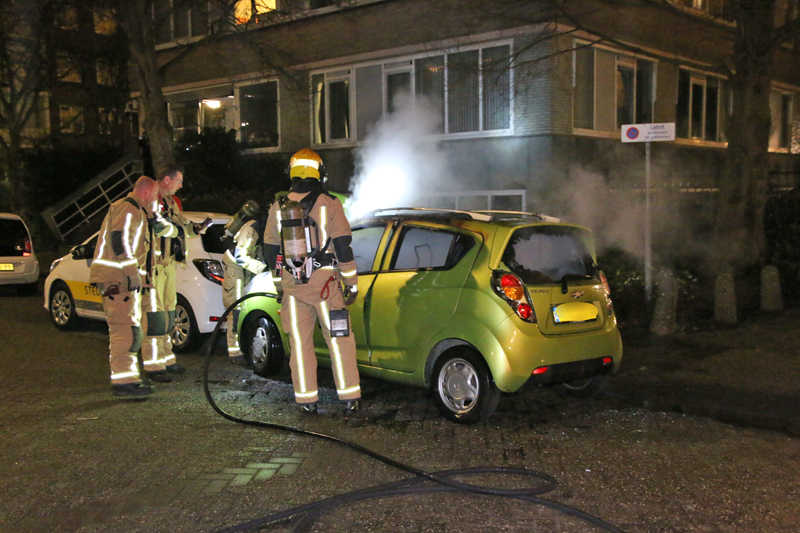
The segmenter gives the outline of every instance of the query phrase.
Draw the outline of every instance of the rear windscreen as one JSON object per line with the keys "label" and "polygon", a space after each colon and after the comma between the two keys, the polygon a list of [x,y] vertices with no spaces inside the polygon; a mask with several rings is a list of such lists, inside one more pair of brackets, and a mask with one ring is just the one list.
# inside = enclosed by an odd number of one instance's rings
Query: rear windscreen
{"label": "rear windscreen", "polygon": [[225,233],[225,224],[212,224],[201,237],[205,251],[209,253],[224,254],[227,249],[227,241],[222,239]]}
{"label": "rear windscreen", "polygon": [[591,253],[584,241],[585,231],[577,228],[562,226],[535,226],[518,229],[514,231],[501,259],[507,268],[517,275],[527,284],[540,284],[560,282],[566,276],[583,277],[595,275],[597,269]]}
{"label": "rear windscreen", "polygon": [[20,220],[14,219],[0,219],[0,256],[22,256],[25,246],[25,242],[28,238],[28,234],[24,225]]}

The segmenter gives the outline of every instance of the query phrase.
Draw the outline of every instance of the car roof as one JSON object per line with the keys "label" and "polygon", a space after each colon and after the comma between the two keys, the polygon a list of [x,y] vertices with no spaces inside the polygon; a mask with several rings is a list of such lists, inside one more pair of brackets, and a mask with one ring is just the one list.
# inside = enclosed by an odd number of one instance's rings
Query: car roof
{"label": "car roof", "polygon": [[499,223],[505,225],[516,225],[540,222],[550,222],[559,223],[560,219],[536,213],[513,211],[476,210],[460,210],[428,208],[410,207],[394,207],[374,210],[358,218],[354,223],[361,223],[371,220],[384,220],[388,219],[397,220],[461,221],[468,220],[489,223]]}
{"label": "car roof", "polygon": [[10,213],[0,213],[0,218],[22,220],[18,215]]}
{"label": "car roof", "polygon": [[227,214],[213,212],[195,211],[183,211],[183,215],[193,221],[197,221],[198,222],[203,220],[207,217],[210,217],[213,221],[218,222],[222,221],[226,222],[232,218],[232,216]]}

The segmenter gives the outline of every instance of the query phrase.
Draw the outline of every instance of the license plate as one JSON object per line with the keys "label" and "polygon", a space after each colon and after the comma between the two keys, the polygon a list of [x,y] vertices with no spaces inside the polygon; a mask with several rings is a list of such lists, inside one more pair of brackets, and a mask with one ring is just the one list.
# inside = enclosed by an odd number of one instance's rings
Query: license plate
{"label": "license plate", "polygon": [[598,318],[598,311],[595,306],[587,302],[570,302],[553,307],[553,312],[554,322],[558,324],[579,323],[593,321]]}
{"label": "license plate", "polygon": [[14,268],[13,264],[7,263],[0,263],[0,271],[12,271],[15,269]]}

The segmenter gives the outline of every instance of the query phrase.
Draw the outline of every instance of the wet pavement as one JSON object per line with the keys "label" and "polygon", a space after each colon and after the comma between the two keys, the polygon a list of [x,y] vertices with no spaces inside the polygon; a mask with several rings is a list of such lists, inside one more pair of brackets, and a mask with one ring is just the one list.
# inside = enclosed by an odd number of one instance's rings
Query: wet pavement
{"label": "wet pavement", "polygon": [[[734,327],[697,330],[661,338],[626,330],[623,366],[600,397],[587,400],[564,398],[551,389],[529,388],[504,397],[491,420],[471,426],[456,425],[441,418],[424,391],[363,379],[363,408],[356,417],[344,418],[335,399],[329,370],[321,370],[322,412],[316,416],[299,414],[293,402],[288,369],[268,381],[212,355],[209,388],[216,403],[226,412],[243,418],[306,429],[344,439],[427,472],[478,467],[527,468],[554,477],[559,485],[541,497],[599,517],[625,532],[797,532],[800,509],[800,309],[761,316]],[[406,478],[410,475],[335,442],[295,433],[234,423],[212,411],[202,391],[202,354],[181,355],[178,360],[189,368],[171,384],[158,384],[156,395],[142,402],[112,400],[107,379],[107,328],[91,322],[72,332],[59,332],[49,323],[40,296],[26,298],[0,286],[0,417],[4,429],[0,442],[1,532],[206,532],[224,530],[277,511],[355,490]],[[356,502],[321,516],[307,531],[444,532],[587,532],[604,530],[542,504],[473,493],[415,493]],[[520,476],[489,473],[461,479],[490,486],[521,487],[540,482]],[[296,521],[272,527],[269,531],[290,531]]]}

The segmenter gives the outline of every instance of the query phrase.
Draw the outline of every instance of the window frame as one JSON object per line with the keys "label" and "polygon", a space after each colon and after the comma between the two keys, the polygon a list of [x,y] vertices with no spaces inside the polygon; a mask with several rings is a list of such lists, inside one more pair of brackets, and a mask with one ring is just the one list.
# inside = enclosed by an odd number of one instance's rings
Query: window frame
{"label": "window frame", "polygon": [[280,151],[283,137],[281,130],[281,89],[280,82],[277,78],[271,77],[234,84],[234,115],[236,127],[236,137],[238,142],[242,142],[242,134],[241,130],[242,118],[241,88],[253,85],[259,85],[269,83],[276,83],[276,90],[276,131],[278,138],[276,146],[254,147],[244,148],[242,151],[243,154],[267,153]]}
{"label": "window frame", "polygon": [[[680,67],[675,92],[676,96],[675,103],[676,140],[694,143],[713,143],[717,144],[726,142],[724,127],[728,115],[725,95],[730,100],[730,94],[726,79],[723,77],[688,68]],[[716,81],[716,111],[715,116],[716,122],[715,131],[717,137],[713,139],[707,138],[709,110],[708,106],[709,84],[710,78]],[[702,106],[699,127],[701,135],[695,135],[695,118],[694,113],[696,100],[695,87],[702,87]],[[688,76],[688,99],[685,103],[686,107],[685,112],[682,117],[682,110],[678,108],[681,101],[681,90],[682,76]],[[686,121],[686,132],[684,137],[682,120]]]}
{"label": "window frame", "polygon": [[[211,33],[213,7],[211,1],[201,2],[206,5],[204,13],[206,18],[203,24],[204,29],[202,34],[194,35],[195,21],[193,20],[195,9],[191,7],[185,9],[187,18],[186,25],[189,35],[182,37],[176,37],[176,25],[175,18],[178,14],[173,11],[175,0],[154,0],[151,5],[151,16],[154,28],[153,30],[156,43],[156,50],[172,47],[177,45],[190,43],[204,38]],[[158,29],[155,24],[157,4],[164,1],[168,6],[169,30],[170,36],[168,40],[159,42],[159,34]]]}
{"label": "window frame", "polygon": [[[444,101],[443,133],[431,133],[433,139],[447,139],[478,138],[514,135],[515,129],[514,111],[515,107],[515,98],[514,83],[515,69],[513,61],[514,47],[513,39],[501,39],[462,47],[441,49],[431,52],[406,55],[367,62],[351,63],[323,69],[314,69],[309,72],[309,84],[312,97],[310,105],[310,137],[312,146],[319,147],[359,143],[365,140],[358,137],[358,120],[357,97],[358,91],[356,71],[362,68],[380,65],[382,69],[381,80],[382,111],[379,120],[388,116],[388,76],[395,74],[408,72],[410,76],[410,97],[414,106],[416,101],[416,64],[418,60],[444,56],[445,79],[442,97]],[[478,130],[452,133],[448,129],[447,99],[449,90],[448,81],[448,55],[472,51],[478,51],[478,62],[476,67],[479,71],[477,78],[478,104]],[[509,51],[508,86],[508,128],[485,130],[485,100],[483,54],[485,49],[495,48],[507,46]],[[330,115],[329,94],[330,74],[337,81],[345,76],[336,74],[349,71],[350,135],[345,139],[330,139]],[[314,76],[323,76],[325,91],[325,137],[321,141],[317,134],[318,126],[315,107],[316,88],[314,86]]]}

